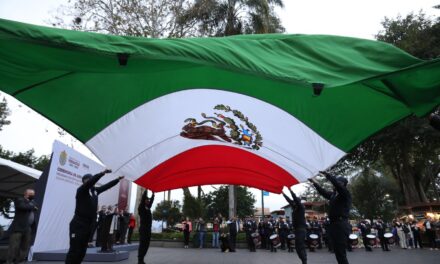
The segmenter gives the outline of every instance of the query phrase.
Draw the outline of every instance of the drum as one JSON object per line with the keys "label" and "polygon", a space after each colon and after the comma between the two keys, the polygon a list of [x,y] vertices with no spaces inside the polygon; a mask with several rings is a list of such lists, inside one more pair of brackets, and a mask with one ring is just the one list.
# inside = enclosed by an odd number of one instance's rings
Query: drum
{"label": "drum", "polygon": [[256,247],[261,245],[261,237],[259,233],[252,233],[251,236],[253,242]]}
{"label": "drum", "polygon": [[385,232],[384,237],[387,243],[391,245],[394,244],[395,240],[394,241],[394,237],[392,233],[386,233]]}
{"label": "drum", "polygon": [[368,243],[370,246],[374,246],[376,243],[376,236],[371,234],[367,234],[369,235],[366,235]]}
{"label": "drum", "polygon": [[296,245],[295,244],[295,234],[289,234],[287,237],[288,243],[292,246]]}
{"label": "drum", "polygon": [[354,234],[350,234],[349,237],[350,244],[353,246],[357,246],[359,242],[358,239],[358,235]]}
{"label": "drum", "polygon": [[311,234],[309,235],[310,243],[310,244],[314,246],[318,245],[318,242],[319,236],[315,234]]}
{"label": "drum", "polygon": [[273,246],[276,248],[280,247],[281,245],[280,239],[278,235],[276,234],[274,234],[270,236],[270,240]]}

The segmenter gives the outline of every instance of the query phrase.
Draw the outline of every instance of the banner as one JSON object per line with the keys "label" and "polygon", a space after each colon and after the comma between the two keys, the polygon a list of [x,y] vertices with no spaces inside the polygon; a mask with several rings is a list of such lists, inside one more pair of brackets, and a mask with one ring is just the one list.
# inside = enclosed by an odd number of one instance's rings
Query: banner
{"label": "banner", "polygon": [[[53,152],[43,200],[35,240],[32,251],[37,252],[66,249],[69,248],[69,224],[74,214],[75,206],[75,198],[77,189],[82,183],[82,176],[89,173],[93,175],[104,170],[103,166],[79,153],[75,150],[55,140],[53,147]],[[119,196],[119,185],[118,185],[99,195],[99,207],[102,205],[114,205],[119,204],[118,200]],[[107,174],[96,184],[98,186],[116,178],[117,175]],[[127,196],[128,189],[124,188],[125,196]]]}

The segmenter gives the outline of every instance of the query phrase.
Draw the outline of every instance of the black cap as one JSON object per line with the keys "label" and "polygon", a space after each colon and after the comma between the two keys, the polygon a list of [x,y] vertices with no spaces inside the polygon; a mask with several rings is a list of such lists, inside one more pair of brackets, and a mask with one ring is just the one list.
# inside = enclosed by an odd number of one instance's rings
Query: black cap
{"label": "black cap", "polygon": [[85,180],[89,180],[93,177],[92,176],[91,174],[85,174],[82,178],[82,182],[85,182]]}
{"label": "black cap", "polygon": [[348,181],[345,177],[339,176],[341,177],[337,177],[337,181],[342,182],[344,185],[345,187],[348,183]]}

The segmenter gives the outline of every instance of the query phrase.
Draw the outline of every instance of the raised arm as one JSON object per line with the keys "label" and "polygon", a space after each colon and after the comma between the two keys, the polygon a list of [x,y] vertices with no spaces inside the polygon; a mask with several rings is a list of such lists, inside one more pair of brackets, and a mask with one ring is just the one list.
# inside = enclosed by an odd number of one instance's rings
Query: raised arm
{"label": "raised arm", "polygon": [[151,208],[151,207],[153,204],[155,196],[155,194],[153,191],[151,198],[149,200],[148,208],[152,209]]}
{"label": "raised arm", "polygon": [[297,206],[300,206],[301,205],[301,201],[300,198],[298,198],[294,192],[290,189],[289,190],[290,192],[293,199],[293,200]]}
{"label": "raised arm", "polygon": [[321,187],[316,181],[316,180],[310,178],[309,181],[311,182],[318,192],[320,194],[325,198],[329,200],[331,198],[332,192],[330,192]]}
{"label": "raised arm", "polygon": [[101,172],[96,174],[90,178],[91,179],[87,181],[81,185],[78,189],[80,191],[87,191],[92,187],[107,173],[111,173],[111,170],[107,169]]}
{"label": "raised arm", "polygon": [[147,191],[144,191],[141,198],[140,202],[138,206],[138,211],[140,215],[141,213],[141,212],[145,210],[145,202],[147,198]]}
{"label": "raised arm", "polygon": [[346,186],[345,186],[339,182],[338,181],[336,177],[327,172],[319,172],[322,174],[326,177],[326,179],[330,181],[335,188],[337,192],[341,195],[346,196],[350,193],[349,192]]}
{"label": "raised arm", "polygon": [[118,184],[120,180],[124,178],[124,176],[122,176],[118,177],[118,178],[111,181],[101,186],[96,188],[97,193],[99,194],[113,187]]}
{"label": "raised arm", "polygon": [[283,192],[282,193],[282,194],[291,207],[294,207],[295,205],[294,201],[288,196]]}

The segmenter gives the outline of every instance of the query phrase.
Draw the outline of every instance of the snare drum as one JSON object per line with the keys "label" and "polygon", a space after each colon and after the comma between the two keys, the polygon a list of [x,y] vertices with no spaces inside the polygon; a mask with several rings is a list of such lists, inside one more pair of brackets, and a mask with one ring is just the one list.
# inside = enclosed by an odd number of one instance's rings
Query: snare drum
{"label": "snare drum", "polygon": [[260,246],[261,244],[261,237],[259,233],[252,233],[251,236],[253,242],[255,246]]}
{"label": "snare drum", "polygon": [[374,246],[376,243],[376,236],[371,234],[367,234],[369,235],[366,235],[368,242],[368,243],[370,246]]}
{"label": "snare drum", "polygon": [[394,244],[395,240],[394,241],[394,237],[392,233],[386,233],[385,232],[384,237],[387,243],[391,245],[392,244]]}
{"label": "snare drum", "polygon": [[274,234],[270,236],[270,240],[273,246],[276,248],[280,247],[281,245],[280,239],[278,235],[276,234]]}
{"label": "snare drum", "polygon": [[310,243],[310,244],[314,246],[318,245],[318,242],[319,236],[315,234],[311,234],[309,235]]}
{"label": "snare drum", "polygon": [[287,237],[288,243],[292,246],[296,245],[295,244],[295,234],[289,234]]}
{"label": "snare drum", "polygon": [[359,241],[358,240],[358,235],[354,234],[350,234],[349,236],[350,244],[353,246],[357,246]]}

